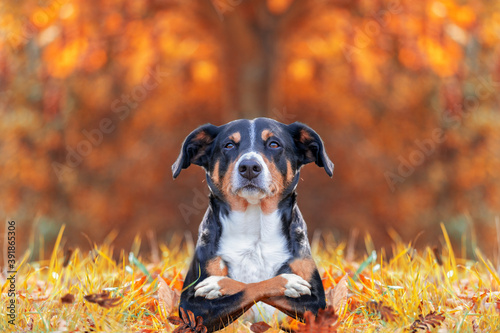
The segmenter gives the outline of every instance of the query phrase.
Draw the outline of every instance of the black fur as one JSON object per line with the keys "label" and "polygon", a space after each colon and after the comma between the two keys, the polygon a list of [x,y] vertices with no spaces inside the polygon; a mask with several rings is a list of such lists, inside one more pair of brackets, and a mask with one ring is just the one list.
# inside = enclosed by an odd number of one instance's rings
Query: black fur
{"label": "black fur", "polygon": [[[195,316],[201,316],[209,332],[223,328],[245,312],[254,304],[241,305],[242,293],[217,298],[213,300],[195,296],[195,286],[209,276],[206,267],[208,262],[217,256],[222,229],[220,218],[228,215],[232,210],[226,199],[223,189],[213,181],[212,176],[217,162],[219,176],[224,177],[229,167],[243,152],[248,151],[251,144],[251,137],[248,130],[250,126],[250,120],[238,120],[221,126],[203,125],[188,135],[184,142],[178,158],[171,168],[175,179],[180,172],[191,164],[202,166],[207,173],[207,183],[211,191],[209,207],[199,228],[198,240],[194,257],[184,282],[184,289],[181,295],[180,307],[193,312]],[[278,209],[281,216],[283,234],[285,235],[291,256],[275,274],[292,273],[290,265],[294,259],[312,258],[307,236],[307,227],[297,206],[295,189],[300,178],[299,173],[302,166],[308,163],[315,162],[318,166],[323,167],[328,175],[332,177],[333,165],[325,151],[323,143],[318,134],[306,125],[299,123],[287,125],[265,118],[257,118],[253,122],[257,135],[254,135],[254,150],[272,162],[285,179],[290,165],[293,173],[292,180],[280,195]],[[321,308],[325,307],[325,296],[320,276],[316,268],[309,282],[312,286],[310,295],[303,295],[297,298],[284,297],[293,310],[286,313],[292,317],[301,319],[306,309],[316,313]],[[274,137],[263,142],[260,135],[264,129],[271,131]],[[269,141],[277,142],[280,149],[270,149]],[[240,140],[231,140],[231,135],[236,132],[240,134]],[[233,145],[231,149],[226,149],[228,143]]]}

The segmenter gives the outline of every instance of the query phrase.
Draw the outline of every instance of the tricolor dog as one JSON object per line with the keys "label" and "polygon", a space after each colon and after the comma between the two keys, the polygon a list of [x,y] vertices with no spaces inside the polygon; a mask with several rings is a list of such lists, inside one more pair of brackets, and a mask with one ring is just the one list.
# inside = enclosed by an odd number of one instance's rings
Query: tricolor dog
{"label": "tricolor dog", "polygon": [[305,311],[316,312],[325,306],[325,295],[320,276],[311,254],[306,225],[296,203],[296,188],[301,167],[313,161],[331,177],[334,166],[326,154],[322,140],[316,132],[302,123],[284,124],[268,118],[258,118],[253,120],[237,120],[221,126],[206,124],[196,129],[185,139],[180,154],[172,168],[174,179],[184,169],[195,163],[205,169],[207,183],[210,189],[209,206],[201,224],[194,257],[184,282],[184,290],[181,295],[180,307],[202,317],[204,325],[212,332],[223,328],[256,304],[260,313],[276,309],[295,318],[302,318]]}

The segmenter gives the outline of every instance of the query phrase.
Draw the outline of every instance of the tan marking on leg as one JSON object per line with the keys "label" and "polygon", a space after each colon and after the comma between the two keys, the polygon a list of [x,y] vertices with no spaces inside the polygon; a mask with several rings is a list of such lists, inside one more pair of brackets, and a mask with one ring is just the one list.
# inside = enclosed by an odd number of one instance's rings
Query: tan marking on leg
{"label": "tan marking on leg", "polygon": [[274,132],[273,134],[270,130],[264,129],[261,134],[261,137],[263,141],[265,141],[271,137],[274,136]]}
{"label": "tan marking on leg", "polygon": [[220,287],[220,291],[222,295],[233,295],[240,292],[245,292],[241,303],[248,304],[260,301],[266,298],[273,297],[284,296],[285,291],[286,289],[287,279],[281,276],[277,276],[270,279],[255,283],[251,283],[247,284],[228,278],[221,279],[218,283]]}
{"label": "tan marking on leg", "polygon": [[270,279],[255,283],[251,283],[247,284],[228,278],[221,279],[218,283],[220,287],[220,291],[222,295],[233,295],[244,291],[244,295],[242,301],[243,304],[248,304],[252,302],[257,302],[266,298],[273,297],[283,296],[286,289],[287,279],[281,276],[277,276]]}
{"label": "tan marking on leg", "polygon": [[220,256],[217,256],[209,261],[207,264],[206,269],[209,275],[214,276],[227,276],[228,272],[228,269],[226,265]]}
{"label": "tan marking on leg", "polygon": [[[221,295],[232,295],[243,292],[243,296],[237,306],[234,306],[233,311],[228,315],[228,319],[230,318],[235,319],[240,316],[257,302],[262,301],[267,303],[292,316],[295,316],[295,312],[286,300],[284,295],[286,288],[287,279],[281,276],[277,276],[261,282],[247,284],[228,278],[224,278],[219,281],[218,282],[220,289]],[[223,320],[221,317],[221,328],[233,320]]]}
{"label": "tan marking on leg", "polygon": [[270,279],[255,283],[250,283],[246,285],[244,299],[256,302],[271,297],[284,296],[286,288],[286,284],[288,283],[287,279],[281,276],[277,276]]}
{"label": "tan marking on leg", "polygon": [[305,311],[305,307],[303,308],[295,308],[289,301],[286,297],[271,297],[266,299],[262,300],[262,302],[274,307],[284,313],[293,318],[297,318],[302,319],[304,315]]}
{"label": "tan marking on leg", "polygon": [[247,284],[228,278],[227,278],[220,280],[218,283],[221,288],[220,291],[222,295],[233,295],[238,293],[242,291],[246,288]]}
{"label": "tan marking on leg", "polygon": [[316,268],[316,266],[312,258],[305,258],[303,259],[297,259],[293,261],[290,265],[290,267],[293,273],[301,277],[305,280],[309,282]]}
{"label": "tan marking on leg", "polygon": [[235,142],[235,143],[239,143],[241,140],[241,136],[240,132],[236,132],[232,134],[229,137],[229,139]]}

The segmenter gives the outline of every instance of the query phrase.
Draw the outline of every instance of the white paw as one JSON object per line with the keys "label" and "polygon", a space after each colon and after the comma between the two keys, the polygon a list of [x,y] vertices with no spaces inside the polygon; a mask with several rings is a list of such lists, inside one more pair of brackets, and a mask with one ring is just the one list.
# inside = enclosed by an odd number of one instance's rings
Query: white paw
{"label": "white paw", "polygon": [[299,276],[295,274],[281,274],[281,276],[288,280],[285,286],[286,289],[284,293],[287,297],[297,298],[303,295],[311,295],[311,289],[310,291],[311,286],[308,282]]}
{"label": "white paw", "polygon": [[195,286],[195,296],[200,296],[204,297],[208,299],[215,299],[222,296],[220,290],[221,288],[218,283],[222,279],[226,277],[222,276],[210,276]]}

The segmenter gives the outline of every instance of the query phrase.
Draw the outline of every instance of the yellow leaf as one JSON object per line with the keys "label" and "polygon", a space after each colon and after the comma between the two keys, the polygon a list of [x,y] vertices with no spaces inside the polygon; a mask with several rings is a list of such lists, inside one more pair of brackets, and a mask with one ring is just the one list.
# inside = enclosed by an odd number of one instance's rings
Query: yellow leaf
{"label": "yellow leaf", "polygon": [[162,314],[165,318],[169,316],[173,309],[179,298],[178,293],[170,288],[163,278],[159,277],[158,280],[159,285],[158,292],[158,298],[159,304]]}
{"label": "yellow leaf", "polygon": [[331,305],[334,309],[337,314],[341,313],[341,309],[345,306],[347,302],[348,284],[348,276],[346,273],[342,278],[337,284],[327,295],[327,305]]}

